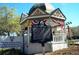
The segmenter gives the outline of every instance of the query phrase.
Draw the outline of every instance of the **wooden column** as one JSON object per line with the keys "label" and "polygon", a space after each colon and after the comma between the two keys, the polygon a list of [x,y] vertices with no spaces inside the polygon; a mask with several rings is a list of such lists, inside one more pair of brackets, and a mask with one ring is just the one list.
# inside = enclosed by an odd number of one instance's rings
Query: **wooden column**
{"label": "wooden column", "polygon": [[30,39],[30,27],[28,27],[28,45],[29,47]]}
{"label": "wooden column", "polygon": [[25,54],[25,43],[24,34],[24,30],[22,30],[22,34],[23,46],[23,54]]}

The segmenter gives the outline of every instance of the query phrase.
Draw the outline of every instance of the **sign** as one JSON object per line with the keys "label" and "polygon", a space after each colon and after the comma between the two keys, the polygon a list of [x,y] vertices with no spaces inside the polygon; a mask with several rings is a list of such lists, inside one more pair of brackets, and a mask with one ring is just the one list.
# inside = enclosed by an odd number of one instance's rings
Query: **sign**
{"label": "sign", "polygon": [[22,43],[20,42],[0,42],[0,48],[15,48],[22,47]]}

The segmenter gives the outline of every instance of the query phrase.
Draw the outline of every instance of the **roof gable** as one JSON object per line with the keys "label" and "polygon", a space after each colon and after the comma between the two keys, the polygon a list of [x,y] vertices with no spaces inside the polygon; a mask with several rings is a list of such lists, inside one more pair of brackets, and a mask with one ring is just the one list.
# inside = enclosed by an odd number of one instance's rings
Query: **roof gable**
{"label": "roof gable", "polygon": [[55,9],[52,13],[51,11],[51,15],[62,18],[65,18],[66,20],[66,18],[59,8]]}
{"label": "roof gable", "polygon": [[31,16],[42,15],[48,14],[39,8],[35,9],[30,15]]}
{"label": "roof gable", "polygon": [[20,22],[21,22],[28,17],[28,14],[26,14],[22,13],[21,15]]}

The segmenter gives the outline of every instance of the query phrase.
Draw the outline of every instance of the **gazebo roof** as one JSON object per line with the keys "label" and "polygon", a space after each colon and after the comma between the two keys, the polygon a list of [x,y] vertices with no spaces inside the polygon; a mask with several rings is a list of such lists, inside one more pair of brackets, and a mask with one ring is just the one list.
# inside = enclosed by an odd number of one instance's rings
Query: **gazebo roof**
{"label": "gazebo roof", "polygon": [[50,13],[55,9],[51,4],[47,3],[37,3],[35,4],[31,7],[31,8],[29,12],[29,16],[35,9],[39,8],[44,11],[48,13]]}
{"label": "gazebo roof", "polygon": [[[23,23],[25,21],[30,19],[36,19],[36,18],[49,18],[49,15],[50,17],[55,19],[65,20],[66,18],[62,12],[59,8],[55,9],[51,4],[48,3],[36,3],[30,8],[29,13],[26,15],[26,14],[22,14],[22,16],[21,16],[22,18],[21,18],[21,23]],[[38,11],[37,10],[39,10],[41,12],[37,14]],[[34,11],[37,11],[36,13],[33,13]],[[43,13],[44,11],[45,13]],[[31,15],[33,15],[31,16]],[[41,11],[42,11],[42,12]],[[42,13],[42,14],[41,13]],[[39,14],[39,15],[38,15]]]}

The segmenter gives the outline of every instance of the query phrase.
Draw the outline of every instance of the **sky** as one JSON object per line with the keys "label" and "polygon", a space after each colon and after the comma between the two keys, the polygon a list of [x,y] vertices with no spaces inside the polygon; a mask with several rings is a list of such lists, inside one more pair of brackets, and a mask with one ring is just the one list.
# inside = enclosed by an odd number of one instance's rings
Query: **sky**
{"label": "sky", "polygon": [[[65,22],[66,23],[67,22],[71,22],[73,23],[69,25],[72,27],[77,26],[79,25],[79,3],[51,3],[52,6],[56,9],[56,8],[60,8],[60,9],[66,17],[67,18]],[[35,3],[0,3],[0,6],[7,6],[11,8],[15,8],[16,9],[16,13],[19,15],[21,15],[22,11],[24,13],[28,13],[30,9],[33,5]]]}

